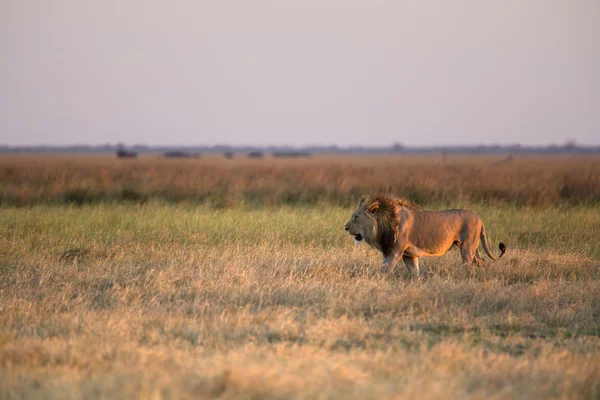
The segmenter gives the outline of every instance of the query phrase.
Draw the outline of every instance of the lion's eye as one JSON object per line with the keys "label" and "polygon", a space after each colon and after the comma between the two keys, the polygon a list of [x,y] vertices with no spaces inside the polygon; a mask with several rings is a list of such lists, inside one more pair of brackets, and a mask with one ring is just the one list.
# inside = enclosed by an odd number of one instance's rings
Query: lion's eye
{"label": "lion's eye", "polygon": [[356,220],[358,218],[355,214],[352,218],[352,220]]}

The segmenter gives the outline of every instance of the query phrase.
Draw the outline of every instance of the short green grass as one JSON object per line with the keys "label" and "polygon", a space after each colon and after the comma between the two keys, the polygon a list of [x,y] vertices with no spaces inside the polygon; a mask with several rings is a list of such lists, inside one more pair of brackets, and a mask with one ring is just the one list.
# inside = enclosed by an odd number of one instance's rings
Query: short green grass
{"label": "short green grass", "polygon": [[[48,252],[64,250],[69,247],[89,248],[132,244],[145,247],[151,242],[184,247],[191,251],[197,246],[218,246],[236,244],[243,246],[255,246],[267,243],[275,247],[292,245],[344,249],[352,243],[342,230],[351,213],[351,209],[335,207],[282,207],[270,209],[219,209],[190,205],[173,205],[155,202],[143,205],[104,205],[81,207],[39,206],[27,209],[13,208],[0,208],[3,238],[20,244],[19,249],[28,254],[35,251]],[[569,253],[600,259],[600,207],[533,208],[484,206],[475,204],[463,204],[463,208],[475,210],[484,220],[490,243],[495,250],[498,240],[506,242],[512,249],[547,249],[552,252]],[[430,209],[442,209],[444,205],[431,205]]]}
{"label": "short green grass", "polygon": [[462,267],[456,249],[442,257],[423,259],[424,278],[413,280],[401,264],[391,276],[375,274],[381,256],[365,245],[355,246],[342,227],[353,210],[334,206],[216,209],[183,203],[172,205],[151,201],[143,205],[46,206],[0,209],[0,398],[450,398],[599,398],[600,392],[600,211],[599,207],[517,208],[462,204],[482,216],[493,250],[501,239],[509,246],[506,256],[498,262]]}

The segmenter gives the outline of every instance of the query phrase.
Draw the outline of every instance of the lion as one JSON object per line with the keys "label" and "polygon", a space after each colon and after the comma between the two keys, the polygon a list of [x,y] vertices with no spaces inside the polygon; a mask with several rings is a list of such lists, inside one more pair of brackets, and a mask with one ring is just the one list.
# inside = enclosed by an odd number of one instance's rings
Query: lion
{"label": "lion", "polygon": [[345,230],[354,237],[356,243],[365,242],[383,254],[383,263],[380,269],[380,273],[388,273],[402,259],[412,275],[419,277],[418,258],[424,256],[442,256],[455,244],[460,250],[463,264],[484,262],[478,250],[480,238],[482,241],[484,250],[493,261],[503,256],[506,251],[505,243],[499,243],[500,255],[496,259],[489,249],[483,222],[474,212],[462,209],[432,211],[426,210],[404,198],[394,198],[379,194],[372,194],[361,199],[358,207],[345,226]]}

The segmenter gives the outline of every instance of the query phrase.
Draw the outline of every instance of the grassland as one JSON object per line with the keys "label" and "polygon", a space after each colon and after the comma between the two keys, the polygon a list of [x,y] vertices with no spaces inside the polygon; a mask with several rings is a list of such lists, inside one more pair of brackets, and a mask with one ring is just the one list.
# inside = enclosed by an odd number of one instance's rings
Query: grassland
{"label": "grassland", "polygon": [[[381,175],[384,161],[310,160],[303,180],[287,186],[308,197],[317,182],[329,187],[314,165],[321,165],[329,178],[337,168],[341,177],[330,182],[338,194],[305,201],[270,191],[255,191],[253,203],[245,192],[263,178],[256,171],[264,170],[281,177],[298,168],[296,179],[302,177],[298,160],[237,161],[236,167],[211,159],[175,162],[140,160],[140,169],[128,160],[125,175],[145,177],[136,189],[145,201],[125,200],[107,196],[113,188],[117,194],[126,180],[108,180],[102,190],[83,179],[72,179],[80,167],[80,176],[100,176],[102,168],[112,169],[108,160],[8,158],[0,160],[4,168],[16,168],[21,178],[3,182],[5,206],[0,208],[0,398],[420,398],[512,399],[517,398],[598,398],[600,394],[600,213],[594,176],[586,176],[588,194],[578,201],[554,193],[571,182],[563,177],[573,174],[566,159],[545,164],[560,184],[543,189],[543,163],[538,159],[520,161],[531,182],[521,176],[518,190],[509,185],[507,191],[556,194],[550,202],[515,201],[494,197],[477,198],[462,181],[463,195],[454,198],[446,183],[428,183],[433,193],[447,193],[422,203],[429,207],[459,206],[471,208],[483,216],[490,242],[506,241],[510,249],[500,262],[462,267],[456,250],[440,258],[423,259],[424,278],[414,281],[403,266],[385,278],[373,272],[381,261],[375,250],[353,244],[342,228],[353,209],[334,196],[352,195],[357,174]],[[200,200],[193,185],[216,178],[200,173],[220,169],[219,181],[230,183],[223,203],[213,194]],[[107,194],[99,199],[77,203],[59,201],[70,186]],[[493,168],[516,168],[488,160],[464,158],[453,163],[474,176],[483,164]],[[7,200],[15,185],[46,193],[33,201],[16,204]],[[597,160],[575,160],[575,171],[597,171]],[[167,177],[162,167],[182,170],[179,178],[159,184],[152,178]],[[175,192],[180,185],[189,195],[175,201],[154,194]],[[51,189],[50,171],[64,170],[65,180]],[[32,159],[37,166],[26,173],[15,167]],[[407,162],[410,168],[430,163],[416,158]],[[245,169],[256,172],[243,180],[235,175]],[[359,189],[376,189],[378,179]],[[155,168],[154,175],[139,171]]]}
{"label": "grassland", "polygon": [[444,159],[435,156],[341,157],[317,157],[310,159],[226,159],[216,156],[199,159],[161,159],[154,155],[132,160],[117,160],[112,156],[0,156],[0,206],[29,206],[39,204],[88,204],[125,202],[140,203],[154,199],[175,203],[188,202],[222,208],[238,206],[255,208],[285,205],[321,205],[354,206],[357,198],[369,191],[399,193],[419,203],[443,203],[453,205],[468,202],[524,206],[551,206],[589,204],[600,204],[600,157],[528,157],[509,160],[502,157],[455,157]]}

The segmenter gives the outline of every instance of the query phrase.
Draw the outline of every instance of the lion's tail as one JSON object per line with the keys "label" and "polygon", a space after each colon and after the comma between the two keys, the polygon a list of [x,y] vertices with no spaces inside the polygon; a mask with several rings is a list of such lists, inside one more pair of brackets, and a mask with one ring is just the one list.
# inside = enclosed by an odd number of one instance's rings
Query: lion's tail
{"label": "lion's tail", "polygon": [[491,252],[489,248],[486,235],[484,226],[482,225],[480,236],[483,246],[484,249],[487,254],[492,260],[496,260],[502,257],[506,251],[506,246],[505,244],[501,242],[499,244],[500,254],[497,259],[494,256]]}

